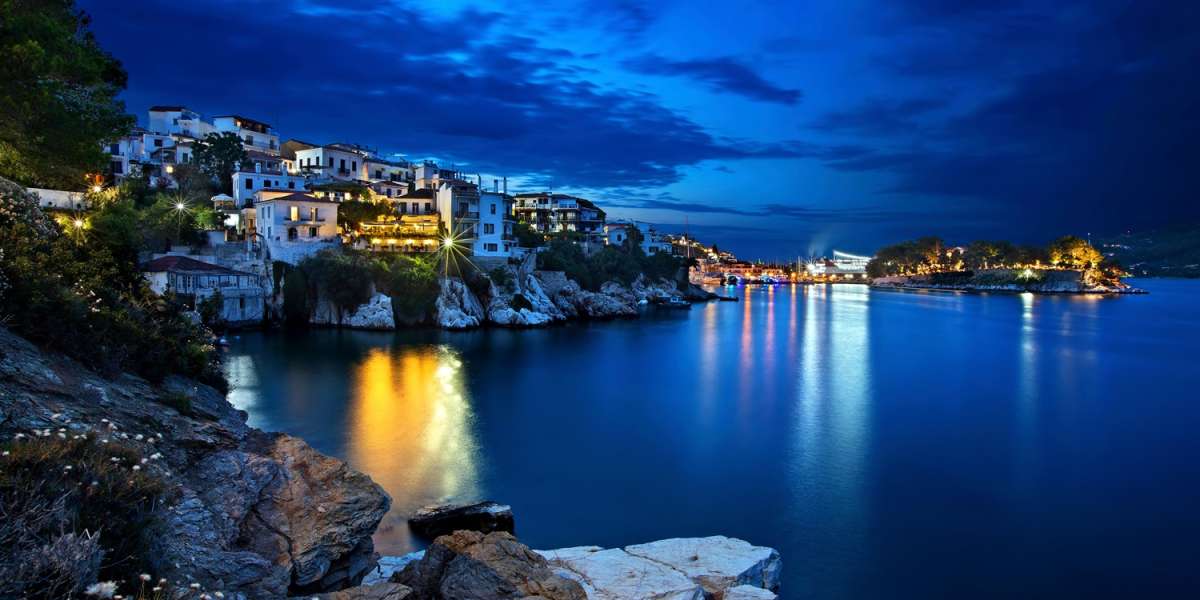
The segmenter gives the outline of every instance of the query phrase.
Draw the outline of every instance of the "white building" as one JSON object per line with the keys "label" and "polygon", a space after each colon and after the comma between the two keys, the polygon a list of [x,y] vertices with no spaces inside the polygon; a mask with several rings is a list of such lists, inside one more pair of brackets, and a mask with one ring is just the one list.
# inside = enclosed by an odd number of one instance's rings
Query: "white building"
{"label": "white building", "polygon": [[268,251],[271,260],[278,260],[294,264],[303,258],[325,248],[331,247],[339,242],[337,219],[338,203],[299,192],[260,191],[256,192],[254,206],[255,231],[260,236]]}
{"label": "white building", "polygon": [[86,210],[90,204],[85,194],[80,192],[34,188],[27,188],[28,192],[35,194],[38,198],[38,205],[45,209],[70,210]]}
{"label": "white building", "polygon": [[159,294],[173,293],[196,308],[219,292],[222,299],[221,314],[223,320],[234,324],[262,321],[265,310],[265,283],[260,276],[197,260],[184,256],[168,255],[150,261],[142,266],[141,270],[153,291]]}
{"label": "white building", "polygon": [[196,139],[202,138],[206,135],[215,131],[214,126],[203,120],[199,113],[182,106],[160,106],[151,106],[148,112],[147,130],[163,134],[180,135]]}
{"label": "white building", "polygon": [[257,193],[264,190],[271,191],[288,192],[305,191],[306,177],[278,172],[269,172],[244,170],[233,173],[233,196],[237,207],[245,207],[254,200]]}
{"label": "white building", "polygon": [[477,234],[473,242],[472,249],[473,256],[507,257],[511,255],[514,243],[513,227],[516,221],[512,211],[513,197],[503,193],[485,191],[480,194],[478,204],[479,210]]}
{"label": "white building", "polygon": [[216,132],[233,132],[243,141],[243,146],[248,152],[255,151],[277,156],[279,152],[279,141],[277,133],[269,124],[237,115],[214,116],[213,127]]}

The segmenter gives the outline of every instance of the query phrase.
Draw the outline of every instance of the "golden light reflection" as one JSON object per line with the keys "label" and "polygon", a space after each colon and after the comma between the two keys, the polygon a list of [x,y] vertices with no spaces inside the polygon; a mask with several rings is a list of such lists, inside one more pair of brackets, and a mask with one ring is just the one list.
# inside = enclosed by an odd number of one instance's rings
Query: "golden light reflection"
{"label": "golden light reflection", "polygon": [[351,404],[349,412],[350,430],[347,451],[349,461],[380,484],[392,498],[392,510],[376,533],[376,549],[386,554],[411,551],[413,547],[404,518],[422,506],[437,502],[478,500],[478,447],[472,428],[473,413],[467,400],[461,361],[453,349],[446,347],[426,347],[402,350],[378,348],[371,350],[353,373]]}

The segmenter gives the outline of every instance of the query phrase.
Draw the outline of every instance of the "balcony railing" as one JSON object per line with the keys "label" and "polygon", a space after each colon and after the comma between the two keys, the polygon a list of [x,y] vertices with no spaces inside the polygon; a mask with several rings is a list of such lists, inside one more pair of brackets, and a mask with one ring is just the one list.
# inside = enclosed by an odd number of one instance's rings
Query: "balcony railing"
{"label": "balcony railing", "polygon": [[323,216],[315,219],[309,218],[289,219],[291,218],[284,219],[283,224],[288,225],[322,223],[324,223],[326,220]]}
{"label": "balcony railing", "polygon": [[478,211],[456,211],[453,216],[458,219],[478,220],[480,215]]}

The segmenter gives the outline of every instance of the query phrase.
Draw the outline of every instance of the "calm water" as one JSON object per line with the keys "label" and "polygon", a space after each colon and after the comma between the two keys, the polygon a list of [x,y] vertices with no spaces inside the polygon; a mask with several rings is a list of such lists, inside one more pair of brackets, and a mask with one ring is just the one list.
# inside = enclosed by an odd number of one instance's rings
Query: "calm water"
{"label": "calm water", "polygon": [[421,504],[492,499],[513,505],[520,537],[533,547],[616,546],[668,537],[726,534],[780,549],[785,560],[784,598],[1177,596],[1200,591],[1200,394],[1200,281],[1141,281],[1153,294],[1144,297],[1080,298],[872,291],[858,286],[739,289],[743,302],[698,305],[690,311],[656,312],[641,320],[566,326],[538,331],[250,334],[235,341],[227,363],[234,403],[249,412],[254,426],[300,435],[321,451],[346,459],[388,489],[395,507],[377,534],[377,549],[392,555],[418,549],[402,518]]}

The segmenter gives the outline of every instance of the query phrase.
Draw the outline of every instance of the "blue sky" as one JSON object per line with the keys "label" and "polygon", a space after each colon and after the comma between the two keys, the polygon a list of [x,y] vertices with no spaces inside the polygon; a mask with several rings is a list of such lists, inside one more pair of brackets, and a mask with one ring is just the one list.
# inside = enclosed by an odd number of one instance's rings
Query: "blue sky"
{"label": "blue sky", "polygon": [[125,64],[130,76],[125,102],[141,119],[152,104],[183,104],[209,115],[235,113],[270,121],[284,136],[316,142],[353,141],[412,158],[432,157],[486,177],[508,175],[511,189],[573,191],[596,199],[613,216],[640,219],[692,232],[749,258],[789,258],[837,249],[864,253],[905,238],[935,233],[955,242],[987,237],[1039,243],[1061,234],[1107,234],[1199,219],[1196,140],[1200,138],[1200,3],[1103,0],[1023,3],[961,0],[720,3],[581,0],[572,2],[393,2],[385,0],[85,2],[99,41]]}

